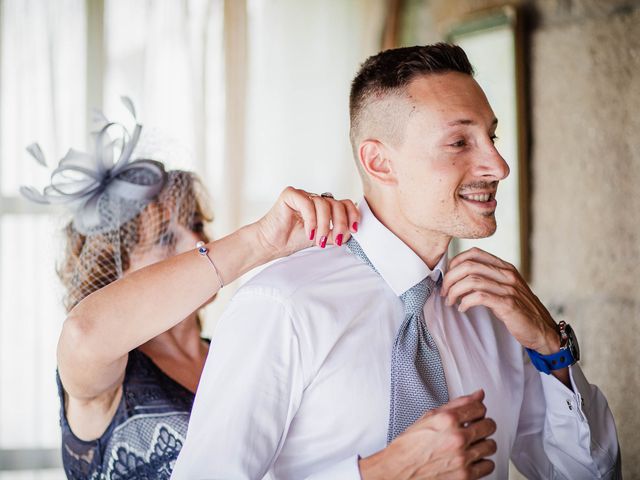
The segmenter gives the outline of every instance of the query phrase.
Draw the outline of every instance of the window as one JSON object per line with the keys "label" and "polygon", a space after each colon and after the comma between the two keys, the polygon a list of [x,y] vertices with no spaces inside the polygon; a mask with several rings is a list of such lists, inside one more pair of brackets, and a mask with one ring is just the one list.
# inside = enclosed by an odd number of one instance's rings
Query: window
{"label": "window", "polygon": [[[140,2],[119,0],[0,0],[0,480],[60,479],[58,404],[55,382],[55,346],[65,314],[61,302],[63,293],[54,268],[62,252],[64,213],[30,204],[18,196],[19,185],[45,186],[49,173],[28,156],[24,147],[38,140],[51,167],[71,148],[87,149],[93,107],[102,108],[109,118],[129,121],[119,99],[122,94],[132,97],[146,136],[138,152],[165,162],[169,168],[195,169],[210,191],[215,215],[214,236],[220,236],[265,213],[285,185],[357,198],[359,185],[348,142],[348,90],[352,75],[366,56],[378,50],[386,1],[264,0],[159,0]],[[226,288],[206,314],[208,333],[234,287]]]}

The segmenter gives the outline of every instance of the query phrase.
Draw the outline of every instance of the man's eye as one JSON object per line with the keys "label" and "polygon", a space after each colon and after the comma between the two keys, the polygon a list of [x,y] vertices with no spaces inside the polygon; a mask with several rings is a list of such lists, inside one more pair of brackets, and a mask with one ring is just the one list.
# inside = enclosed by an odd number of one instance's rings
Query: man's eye
{"label": "man's eye", "polygon": [[466,141],[464,140],[459,140],[451,144],[451,146],[456,147],[462,147],[466,146]]}
{"label": "man's eye", "polygon": [[495,135],[491,135],[490,138],[492,142],[492,143],[496,144],[495,143],[498,139],[498,137],[494,134]]}

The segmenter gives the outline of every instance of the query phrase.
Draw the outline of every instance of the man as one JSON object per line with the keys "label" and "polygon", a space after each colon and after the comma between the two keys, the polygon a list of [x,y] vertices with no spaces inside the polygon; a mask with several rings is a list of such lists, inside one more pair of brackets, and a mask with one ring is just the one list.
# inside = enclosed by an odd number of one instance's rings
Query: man
{"label": "man", "polygon": [[[274,478],[371,479],[507,477],[509,458],[528,478],[614,478],[619,467],[617,438],[612,416],[601,392],[587,381],[575,362],[578,352],[570,328],[558,326],[511,265],[476,248],[447,261],[447,251],[452,237],[482,238],[495,232],[496,189],[510,171],[494,145],[497,121],[461,48],[439,44],[385,51],[367,60],[353,82],[350,101],[352,142],[366,197],[360,204],[361,222],[347,249],[308,250],[272,265],[239,290],[221,319],[200,384],[186,442],[175,469],[174,478]],[[538,372],[525,356],[523,346],[546,373]]]}

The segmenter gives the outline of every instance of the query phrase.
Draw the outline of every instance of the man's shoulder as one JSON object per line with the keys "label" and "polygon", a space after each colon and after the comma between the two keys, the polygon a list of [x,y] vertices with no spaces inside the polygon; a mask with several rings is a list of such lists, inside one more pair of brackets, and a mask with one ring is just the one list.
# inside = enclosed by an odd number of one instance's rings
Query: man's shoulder
{"label": "man's shoulder", "polygon": [[330,247],[326,249],[311,247],[274,262],[265,268],[251,279],[237,293],[260,292],[258,291],[269,292],[282,298],[298,297],[303,296],[311,290],[335,286],[337,288],[346,283],[351,282],[359,269],[366,271],[367,267],[350,253],[345,247]]}

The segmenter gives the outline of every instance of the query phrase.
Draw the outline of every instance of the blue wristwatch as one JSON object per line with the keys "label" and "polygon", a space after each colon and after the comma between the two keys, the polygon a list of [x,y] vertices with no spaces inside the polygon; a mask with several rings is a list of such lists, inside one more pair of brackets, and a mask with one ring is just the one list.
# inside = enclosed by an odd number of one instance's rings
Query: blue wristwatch
{"label": "blue wristwatch", "polygon": [[578,342],[573,329],[562,320],[558,325],[558,332],[560,337],[561,345],[560,350],[556,353],[548,355],[543,355],[533,350],[527,348],[526,350],[535,368],[541,372],[549,375],[551,371],[564,368],[574,364],[580,359],[580,352]]}

